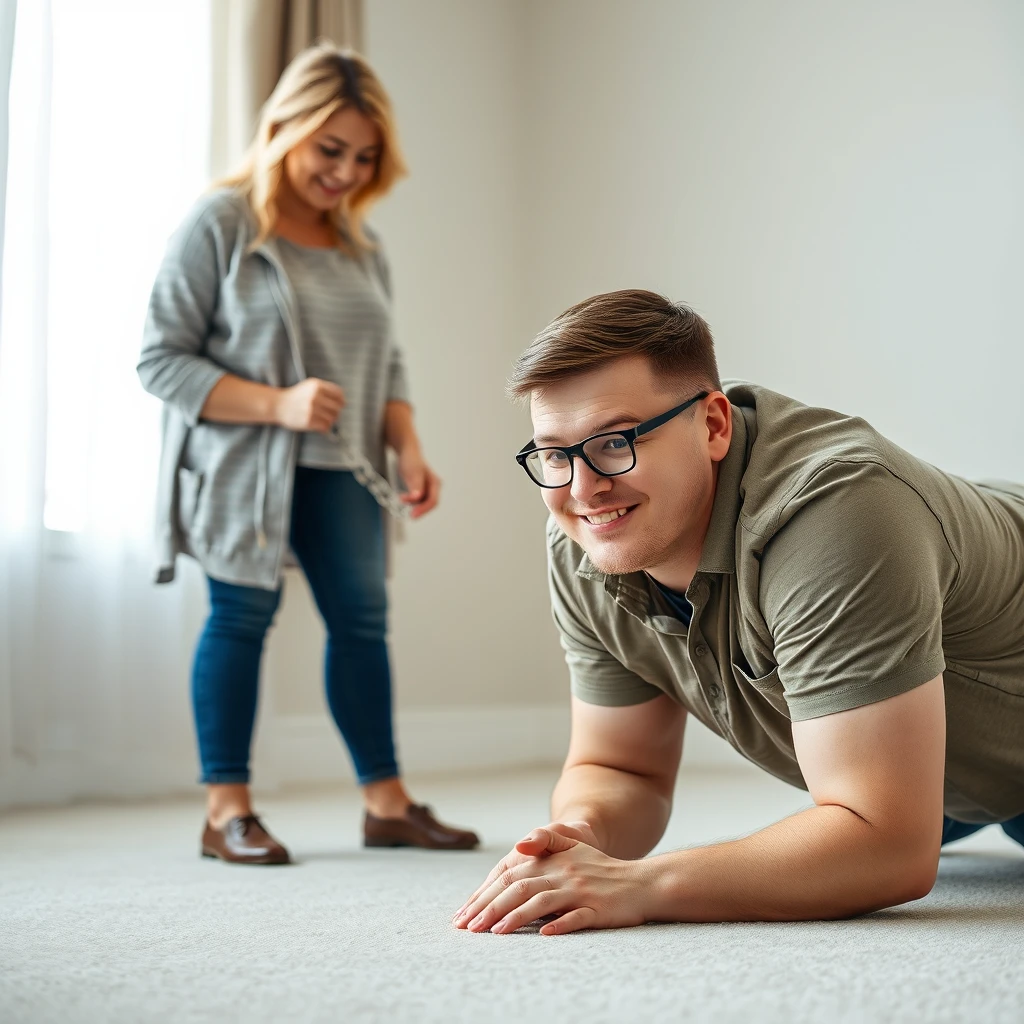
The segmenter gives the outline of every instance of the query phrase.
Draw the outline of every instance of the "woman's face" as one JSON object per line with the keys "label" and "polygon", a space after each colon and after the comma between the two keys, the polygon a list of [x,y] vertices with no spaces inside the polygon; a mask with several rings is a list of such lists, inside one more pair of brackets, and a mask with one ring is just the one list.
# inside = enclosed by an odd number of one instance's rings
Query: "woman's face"
{"label": "woman's face", "polygon": [[297,198],[317,211],[326,212],[335,209],[344,198],[368,184],[376,174],[381,148],[380,132],[376,124],[353,107],[349,107],[336,112],[315,132],[293,148],[285,157],[284,168],[289,185]]}

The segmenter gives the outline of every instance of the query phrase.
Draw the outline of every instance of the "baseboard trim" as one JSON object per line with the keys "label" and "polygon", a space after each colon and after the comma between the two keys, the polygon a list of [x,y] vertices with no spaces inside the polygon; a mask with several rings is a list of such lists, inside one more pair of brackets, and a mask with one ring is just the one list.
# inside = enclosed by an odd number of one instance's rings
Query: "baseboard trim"
{"label": "baseboard trim", "polygon": [[[544,765],[556,771],[566,757],[569,735],[569,708],[564,706],[509,706],[398,710],[395,718],[399,760],[404,773],[412,775],[498,771]],[[170,749],[126,752],[112,749],[44,755],[31,765],[18,761],[5,764],[0,780],[0,808],[96,800],[144,799],[195,792],[195,751],[183,745]],[[292,786],[329,782],[354,783],[354,775],[345,748],[326,712],[322,715],[274,716],[261,722],[252,757],[254,787],[265,792]],[[684,768],[754,768],[723,741],[692,719],[686,729]]]}
{"label": "baseboard trim", "polygon": [[[398,710],[395,723],[398,755],[404,774],[424,774],[561,764],[569,743],[569,709],[547,706],[498,706],[489,708],[450,708]],[[262,766],[259,773],[266,785],[286,785],[354,777],[345,749],[327,716],[290,716],[277,720],[257,743],[256,764]]]}
{"label": "baseboard trim", "polygon": [[[568,749],[570,719],[568,707],[544,705],[540,706],[496,706],[488,708],[457,707],[399,710],[396,715],[396,734],[399,758],[404,774],[456,773],[461,771],[510,769],[534,766],[560,766]],[[352,780],[354,776],[343,745],[326,715],[279,718],[257,744],[254,762],[261,785],[270,787],[341,779]],[[684,762],[688,768],[753,767],[739,753],[692,718],[687,727]]]}

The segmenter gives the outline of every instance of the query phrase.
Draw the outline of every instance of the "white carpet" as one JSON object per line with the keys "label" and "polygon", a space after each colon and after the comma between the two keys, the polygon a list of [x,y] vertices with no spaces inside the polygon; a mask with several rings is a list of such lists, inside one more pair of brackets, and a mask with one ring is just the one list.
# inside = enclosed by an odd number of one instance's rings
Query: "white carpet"
{"label": "white carpet", "polygon": [[[929,897],[912,905],[841,923],[652,926],[563,937],[470,935],[450,927],[452,912],[516,838],[545,820],[552,771],[463,780],[418,780],[414,791],[450,820],[480,829],[488,848],[468,854],[364,850],[358,846],[355,793],[316,792],[262,800],[259,810],[301,863],[288,869],[236,868],[197,857],[200,802],[19,812],[0,822],[0,1019],[7,1024],[278,1022],[637,1021],[892,1021],[1018,1024],[1024,1019],[1024,852],[991,828],[944,854],[938,885]],[[754,772],[684,773],[667,848],[741,834],[805,805],[807,796]]]}

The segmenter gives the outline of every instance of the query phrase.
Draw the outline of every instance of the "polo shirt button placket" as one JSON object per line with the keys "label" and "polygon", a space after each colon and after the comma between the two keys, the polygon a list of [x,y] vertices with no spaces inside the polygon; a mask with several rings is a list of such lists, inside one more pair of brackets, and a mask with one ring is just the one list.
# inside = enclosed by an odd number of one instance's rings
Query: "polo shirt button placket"
{"label": "polo shirt button placket", "polygon": [[697,656],[702,658],[707,655],[708,649],[706,645],[702,643],[698,643],[694,648],[694,652]]}

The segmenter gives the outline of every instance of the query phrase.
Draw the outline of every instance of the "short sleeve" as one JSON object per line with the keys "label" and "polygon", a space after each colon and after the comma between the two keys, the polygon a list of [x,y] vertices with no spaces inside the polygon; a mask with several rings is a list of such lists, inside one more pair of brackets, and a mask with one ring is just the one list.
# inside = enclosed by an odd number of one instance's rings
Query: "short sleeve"
{"label": "short sleeve", "polygon": [[910,690],[939,675],[946,668],[942,646],[942,612],[945,596],[956,581],[958,566],[937,518],[914,489],[875,462],[828,465],[790,504],[798,508],[766,546],[761,559],[760,604],[775,644],[775,657],[792,721],[808,720],[880,701]]}
{"label": "short sleeve", "polygon": [[387,395],[387,401],[400,401],[408,404],[412,404],[403,354],[401,349],[393,343],[388,368]]}
{"label": "short sleeve", "polygon": [[569,671],[571,692],[586,703],[605,706],[623,706],[641,704],[661,695],[663,691],[647,682],[628,669],[607,650],[594,629],[580,587],[601,587],[598,583],[581,579],[575,574],[579,558],[575,548],[552,520],[548,527],[548,561],[552,611]]}

